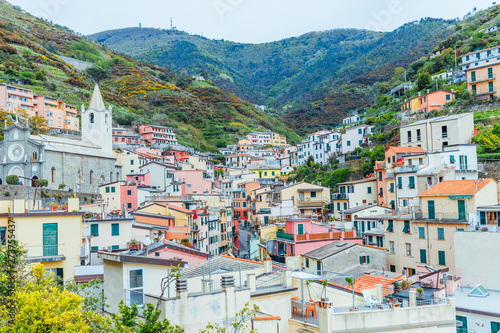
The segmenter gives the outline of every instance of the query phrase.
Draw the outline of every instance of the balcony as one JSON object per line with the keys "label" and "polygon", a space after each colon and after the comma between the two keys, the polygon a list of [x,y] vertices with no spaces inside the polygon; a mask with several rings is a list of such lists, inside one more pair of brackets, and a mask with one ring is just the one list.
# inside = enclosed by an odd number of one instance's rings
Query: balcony
{"label": "balcony", "polygon": [[472,77],[470,83],[474,84],[483,82],[494,81],[496,79],[496,75],[494,74],[492,75],[482,76],[480,77],[476,76],[475,80],[472,80]]}
{"label": "balcony", "polygon": [[46,245],[30,246],[26,246],[27,254],[24,262],[34,263],[41,262],[62,261],[66,260],[66,248],[65,244],[59,244],[57,245]]}
{"label": "balcony", "polygon": [[281,231],[277,231],[276,238],[280,238],[285,240],[294,241],[294,236],[295,235],[291,234]]}
{"label": "balcony", "polygon": [[419,167],[417,166],[404,166],[400,167],[397,167],[395,171],[397,173],[410,173],[418,171]]}
{"label": "balcony", "polygon": [[349,196],[348,194],[344,193],[335,193],[333,194],[332,195],[332,200],[348,200]]}
{"label": "balcony", "polygon": [[461,171],[465,172],[470,171],[478,171],[478,165],[474,164],[460,164],[456,166],[456,171]]}
{"label": "balcony", "polygon": [[[421,213],[421,218],[425,220],[447,221],[457,221],[466,222],[467,220],[467,215],[465,212],[461,213],[457,212],[448,213],[444,212],[435,212],[434,214],[430,214],[427,212],[423,212],[425,213]],[[420,213],[417,217],[415,218],[420,217]]]}
{"label": "balcony", "polygon": [[485,89],[475,90],[477,91],[472,90],[476,95],[477,96],[479,97],[487,95],[496,95],[497,91],[496,88],[492,88],[494,89]]}
{"label": "balcony", "polygon": [[386,165],[385,163],[377,162],[375,164],[375,170],[384,170],[386,169]]}

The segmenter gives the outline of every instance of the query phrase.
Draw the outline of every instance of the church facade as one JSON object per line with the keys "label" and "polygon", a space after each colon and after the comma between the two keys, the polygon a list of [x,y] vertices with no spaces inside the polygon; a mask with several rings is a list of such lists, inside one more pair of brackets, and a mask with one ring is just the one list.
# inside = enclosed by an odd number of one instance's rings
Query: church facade
{"label": "church facade", "polygon": [[89,108],[86,111],[82,105],[82,140],[69,139],[45,135],[31,135],[30,129],[17,121],[4,130],[4,139],[0,144],[0,183],[5,184],[7,176],[15,174],[20,177],[20,181],[25,185],[34,185],[37,179],[47,179],[49,188],[58,189],[60,184],[66,184],[65,190],[72,188],[75,192],[92,193],[98,193],[99,185],[119,180],[121,176],[121,167],[113,156],[112,151],[112,110],[105,108],[98,86],[96,84]]}

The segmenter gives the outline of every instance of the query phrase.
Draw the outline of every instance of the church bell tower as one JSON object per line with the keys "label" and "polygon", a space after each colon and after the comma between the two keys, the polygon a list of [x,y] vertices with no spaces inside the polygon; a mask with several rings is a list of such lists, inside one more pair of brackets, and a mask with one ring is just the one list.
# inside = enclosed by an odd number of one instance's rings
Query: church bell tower
{"label": "church bell tower", "polygon": [[105,107],[100,90],[96,83],[90,104],[88,109],[86,111],[82,105],[81,119],[82,133],[82,140],[90,142],[100,146],[102,151],[112,156],[112,110],[110,105],[107,110]]}

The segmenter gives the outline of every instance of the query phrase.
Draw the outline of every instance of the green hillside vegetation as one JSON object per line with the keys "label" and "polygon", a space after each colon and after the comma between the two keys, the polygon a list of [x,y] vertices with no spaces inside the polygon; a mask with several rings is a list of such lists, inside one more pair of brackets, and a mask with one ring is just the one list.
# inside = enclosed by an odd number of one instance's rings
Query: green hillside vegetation
{"label": "green hillside vegetation", "polygon": [[220,86],[252,102],[269,106],[273,115],[284,115],[283,120],[302,135],[311,129],[326,128],[338,123],[340,119],[353,110],[366,107],[367,103],[362,92],[346,105],[345,94],[353,90],[359,91],[376,82],[382,82],[391,78],[395,67],[404,66],[429,52],[437,40],[444,39],[455,30],[455,21],[428,18],[417,22],[409,23],[390,33],[373,32],[364,30],[342,29],[311,33],[270,43],[246,44],[220,40],[213,40],[179,31],[148,28],[131,28],[102,32],[89,37],[113,49],[127,54],[143,61],[172,68],[175,72],[186,71],[190,75],[202,74]]}
{"label": "green hillside vegetation", "polygon": [[[34,90],[38,94],[51,96],[73,105],[89,104],[94,81],[99,82],[104,100],[112,105],[114,121],[121,125],[132,125],[132,123],[150,123],[172,127],[178,136],[179,143],[214,151],[219,147],[236,142],[238,138],[250,132],[271,129],[286,136],[290,142],[297,142],[300,138],[280,121],[257,110],[249,103],[219,87],[212,81],[196,82],[184,73],[177,74],[168,68],[155,65],[142,63],[129,57],[109,50],[74,33],[66,28],[53,25],[41,19],[36,18],[2,0],[0,0],[0,10],[2,14],[0,21],[0,82],[17,84],[18,80],[23,80],[25,88]],[[85,72],[80,72],[63,61],[59,56],[64,56],[94,63],[92,67]]]}

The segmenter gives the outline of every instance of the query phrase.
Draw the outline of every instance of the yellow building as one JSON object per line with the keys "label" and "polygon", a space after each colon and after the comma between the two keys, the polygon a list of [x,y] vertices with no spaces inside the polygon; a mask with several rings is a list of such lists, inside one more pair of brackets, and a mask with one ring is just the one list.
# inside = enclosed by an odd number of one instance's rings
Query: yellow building
{"label": "yellow building", "polygon": [[270,179],[278,177],[281,175],[281,168],[277,167],[273,168],[274,167],[259,167],[255,168],[248,170],[256,175],[259,180],[260,179]]}
{"label": "yellow building", "polygon": [[138,212],[143,213],[155,214],[159,215],[170,216],[174,217],[175,226],[188,226],[193,227],[193,221],[194,211],[193,211],[176,206],[164,203],[159,203],[157,202],[139,209],[138,208]]}
{"label": "yellow building", "polygon": [[68,201],[68,211],[26,211],[28,204],[23,200],[0,201],[0,234],[7,232],[9,224],[14,224],[15,228],[14,234],[15,238],[26,251],[25,262],[32,264],[42,263],[46,269],[52,272],[65,282],[74,278],[74,266],[81,266],[82,234],[82,217],[84,213],[79,210],[79,200],[71,197]]}
{"label": "yellow building", "polygon": [[303,217],[308,218],[316,218],[322,216],[322,211],[324,206],[330,204],[331,200],[331,193],[330,188],[304,182],[300,182],[279,190],[279,198],[273,197],[274,201],[277,199],[281,201],[286,200],[293,200],[294,207],[297,207]]}
{"label": "yellow building", "polygon": [[401,111],[404,112],[408,112],[413,113],[418,111],[421,107],[421,100],[420,96],[419,96],[406,101],[401,107]]}
{"label": "yellow building", "polygon": [[499,87],[498,86],[499,82],[496,77],[500,77],[500,63],[491,63],[493,64],[486,63],[482,66],[466,69],[467,81],[467,85],[468,91],[474,93],[478,99],[487,100],[492,99],[499,96],[498,91]]}
{"label": "yellow building", "polygon": [[281,135],[277,133],[271,132],[271,138],[270,142],[272,146],[279,147],[285,147],[287,144],[286,137]]}
{"label": "yellow building", "polygon": [[252,150],[253,148],[253,144],[252,146],[251,141],[245,138],[238,141],[237,150],[241,152],[246,152],[244,151]]}
{"label": "yellow building", "polygon": [[110,183],[99,186],[99,190],[104,202],[107,206],[108,212],[116,210],[122,210],[121,204],[121,200],[120,181]]}
{"label": "yellow building", "polygon": [[267,241],[276,239],[277,232],[279,229],[277,225],[268,225],[266,226],[261,226],[259,230],[259,257],[261,260],[265,260],[268,254],[268,250],[266,247]]}
{"label": "yellow building", "polygon": [[127,178],[127,175],[131,174],[138,173],[140,167],[147,164],[148,162],[146,158],[134,152],[126,150],[123,151],[119,150],[113,150],[113,156],[116,157],[118,163],[122,165],[121,180],[126,182]]}

